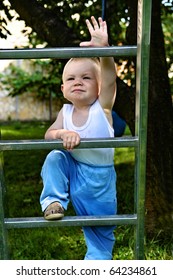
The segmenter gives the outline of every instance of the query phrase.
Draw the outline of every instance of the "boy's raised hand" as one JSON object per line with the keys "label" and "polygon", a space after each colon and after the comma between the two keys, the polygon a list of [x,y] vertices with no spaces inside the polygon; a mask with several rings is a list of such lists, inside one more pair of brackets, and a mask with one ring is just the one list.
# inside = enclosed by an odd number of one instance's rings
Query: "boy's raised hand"
{"label": "boy's raised hand", "polygon": [[94,16],[91,17],[91,23],[87,18],[86,23],[91,36],[91,40],[86,42],[81,42],[80,45],[82,47],[105,47],[109,45],[108,42],[107,24],[106,24],[105,20],[104,22],[100,16],[97,21]]}

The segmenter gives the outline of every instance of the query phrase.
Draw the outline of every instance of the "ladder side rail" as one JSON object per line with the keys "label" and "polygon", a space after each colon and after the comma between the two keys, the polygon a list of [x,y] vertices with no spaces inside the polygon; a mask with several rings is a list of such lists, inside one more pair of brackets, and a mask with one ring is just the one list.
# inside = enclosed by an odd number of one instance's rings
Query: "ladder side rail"
{"label": "ladder side rail", "polygon": [[4,222],[4,202],[5,188],[5,184],[3,170],[3,152],[0,151],[0,260],[3,260],[8,259],[8,254],[7,239],[7,235],[6,228]]}
{"label": "ladder side rail", "polygon": [[136,89],[136,136],[139,137],[138,145],[136,149],[137,154],[136,155],[136,206],[137,218],[136,239],[135,237],[136,242],[135,259],[144,259],[144,243],[145,205],[145,199],[146,177],[146,162],[147,140],[147,126],[148,104],[148,95],[149,73],[149,65],[150,43],[151,20],[152,0],[138,0],[138,15],[137,50],[137,54]]}

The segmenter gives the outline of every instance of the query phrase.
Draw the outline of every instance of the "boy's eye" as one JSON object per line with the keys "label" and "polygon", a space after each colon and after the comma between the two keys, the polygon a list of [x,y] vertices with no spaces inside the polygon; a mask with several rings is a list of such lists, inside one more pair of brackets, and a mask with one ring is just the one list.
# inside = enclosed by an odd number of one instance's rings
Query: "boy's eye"
{"label": "boy's eye", "polygon": [[73,77],[69,77],[68,79],[67,77],[67,81],[74,80],[74,78]]}
{"label": "boy's eye", "polygon": [[92,79],[88,76],[84,76],[83,79]]}

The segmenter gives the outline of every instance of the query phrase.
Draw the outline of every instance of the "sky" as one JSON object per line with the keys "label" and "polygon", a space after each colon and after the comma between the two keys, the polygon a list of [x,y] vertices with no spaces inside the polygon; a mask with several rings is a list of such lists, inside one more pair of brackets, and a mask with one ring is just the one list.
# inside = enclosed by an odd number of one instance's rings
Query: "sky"
{"label": "sky", "polygon": [[[8,22],[8,29],[10,30],[11,34],[11,35],[7,34],[7,39],[4,39],[0,38],[0,49],[8,49],[16,47],[18,47],[18,48],[26,46],[28,42],[28,38],[22,33],[22,31],[25,27],[25,22],[23,21],[18,21],[15,17],[13,20]],[[1,71],[11,62],[8,60],[1,60],[0,63],[0,71]]]}

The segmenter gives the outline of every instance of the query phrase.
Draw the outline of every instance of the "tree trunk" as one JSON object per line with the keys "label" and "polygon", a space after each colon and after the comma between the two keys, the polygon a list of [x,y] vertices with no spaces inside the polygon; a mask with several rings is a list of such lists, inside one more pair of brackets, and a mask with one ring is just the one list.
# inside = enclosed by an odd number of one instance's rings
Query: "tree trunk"
{"label": "tree trunk", "polygon": [[153,232],[154,230],[162,230],[167,229],[173,233],[173,116],[172,103],[168,75],[168,71],[166,61],[164,45],[164,38],[161,23],[161,0],[153,0],[152,22],[151,37],[150,64],[150,73],[148,115],[148,127],[147,160],[147,184],[146,203],[147,217],[146,221],[148,232]]}

